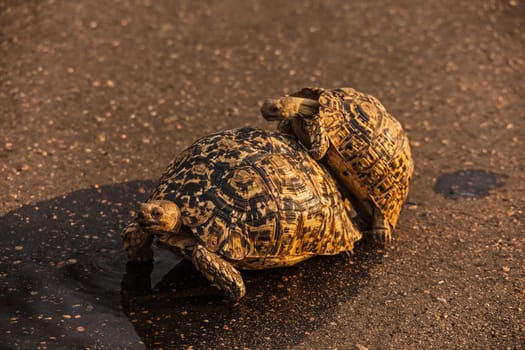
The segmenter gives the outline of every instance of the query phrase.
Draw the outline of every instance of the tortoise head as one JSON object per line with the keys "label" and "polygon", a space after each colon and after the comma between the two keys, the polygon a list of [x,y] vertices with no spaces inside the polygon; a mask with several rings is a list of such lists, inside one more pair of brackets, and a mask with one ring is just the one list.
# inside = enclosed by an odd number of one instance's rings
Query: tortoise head
{"label": "tortoise head", "polygon": [[163,233],[171,233],[176,231],[180,228],[181,222],[181,213],[179,207],[174,202],[166,200],[153,200],[141,204],[137,215],[136,222],[144,229],[148,231],[153,231]]}
{"label": "tortoise head", "polygon": [[261,113],[265,119],[269,121],[282,120],[290,120],[296,118],[310,118],[319,111],[319,105],[318,101],[312,99],[288,96],[286,96],[276,99],[269,99],[265,100],[261,109]]}

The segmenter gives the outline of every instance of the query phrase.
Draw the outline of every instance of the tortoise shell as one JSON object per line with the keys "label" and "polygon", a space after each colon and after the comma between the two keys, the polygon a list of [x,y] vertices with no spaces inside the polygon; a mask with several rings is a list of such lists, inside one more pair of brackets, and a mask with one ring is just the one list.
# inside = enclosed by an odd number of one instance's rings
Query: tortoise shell
{"label": "tortoise shell", "polygon": [[[352,250],[355,241],[361,238],[361,234],[351,221],[336,183],[324,167],[311,159],[293,137],[284,134],[252,128],[241,128],[217,133],[203,137],[179,154],[168,166],[149,200],[163,199],[172,201],[180,208],[183,226],[189,228],[197,240],[209,250],[231,261],[237,268],[254,269],[291,265],[314,255],[330,255]],[[176,246],[177,235],[172,235],[164,244]]]}
{"label": "tortoise shell", "polygon": [[[345,187],[349,190],[363,203],[370,202],[381,212],[392,228],[396,226],[403,204],[407,197],[414,167],[409,142],[400,122],[391,115],[377,98],[350,88],[341,88],[332,90],[317,88],[305,88],[291,95],[318,100],[320,120],[332,147],[327,150],[326,161],[330,169]],[[364,205],[368,212],[372,214],[371,206]]]}

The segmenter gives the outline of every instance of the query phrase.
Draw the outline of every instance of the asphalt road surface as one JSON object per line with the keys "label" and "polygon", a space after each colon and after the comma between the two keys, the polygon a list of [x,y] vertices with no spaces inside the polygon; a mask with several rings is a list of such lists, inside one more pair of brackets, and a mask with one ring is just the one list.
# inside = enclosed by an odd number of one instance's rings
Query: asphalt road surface
{"label": "asphalt road surface", "polygon": [[[13,349],[285,349],[525,349],[525,133],[525,3],[519,0],[431,1],[167,1],[6,1],[0,1],[0,348]],[[248,294],[239,304],[229,304],[189,265],[161,253],[153,266],[127,266],[118,236],[139,200],[144,200],[169,161],[186,146],[207,133],[248,125],[274,129],[258,114],[261,101],[305,86],[350,86],[377,96],[408,131],[416,166],[413,184],[392,243],[384,248],[363,240],[352,255],[313,259],[288,269],[244,273]]]}

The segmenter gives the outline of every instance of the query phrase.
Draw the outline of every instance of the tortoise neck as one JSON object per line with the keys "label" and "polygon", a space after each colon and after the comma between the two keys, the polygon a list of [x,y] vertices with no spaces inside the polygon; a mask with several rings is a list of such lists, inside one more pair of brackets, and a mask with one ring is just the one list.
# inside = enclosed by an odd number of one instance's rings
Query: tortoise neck
{"label": "tortoise neck", "polygon": [[319,104],[317,100],[302,98],[300,101],[298,109],[298,114],[301,116],[306,117],[310,117],[318,113],[319,111]]}

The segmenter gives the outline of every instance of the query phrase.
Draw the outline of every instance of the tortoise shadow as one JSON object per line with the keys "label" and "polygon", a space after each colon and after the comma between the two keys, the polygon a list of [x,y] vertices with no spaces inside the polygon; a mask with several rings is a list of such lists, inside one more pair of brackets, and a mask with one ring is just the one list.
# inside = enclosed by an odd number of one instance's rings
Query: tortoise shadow
{"label": "tortoise shadow", "polygon": [[[1,348],[36,348],[45,343],[52,348],[96,347],[96,343],[119,349],[123,344],[131,348],[140,341],[120,309],[120,282],[125,271],[126,257],[122,251],[119,234],[120,230],[131,218],[130,213],[139,201],[143,201],[155,185],[155,181],[133,181],[125,183],[79,190],[31,205],[25,205],[0,216],[0,310]],[[172,267],[177,259],[157,263]],[[115,337],[110,328],[120,329],[119,336]],[[159,274],[164,274],[169,268],[158,268]]]}
{"label": "tortoise shadow", "polygon": [[43,341],[55,348],[95,347],[136,348],[179,348],[183,347],[204,348],[262,347],[279,348],[298,344],[304,336],[334,319],[338,305],[352,299],[367,281],[370,269],[382,261],[382,251],[377,247],[367,243],[357,245],[355,254],[315,258],[288,268],[242,273],[247,287],[247,296],[235,304],[223,301],[218,290],[211,286],[190,264],[168,253],[157,251],[155,264],[126,264],[126,257],[121,248],[119,232],[129,221],[137,202],[144,201],[155,185],[155,181],[134,181],[81,190],[13,210],[0,218],[0,328],[5,329],[4,345],[17,344],[23,348],[36,348]]}
{"label": "tortoise shadow", "polygon": [[149,276],[154,268],[149,264],[128,263],[121,287],[121,301],[123,310],[129,318],[147,348],[215,348],[283,348],[296,345],[309,333],[335,320],[339,305],[350,300],[358,294],[360,287],[367,283],[370,269],[382,261],[382,254],[377,246],[370,244],[358,244],[354,254],[314,258],[291,267],[259,271],[242,271],[248,294],[236,304],[221,299],[219,291],[210,285],[189,261],[184,260],[177,265],[156,284],[152,285]]}

